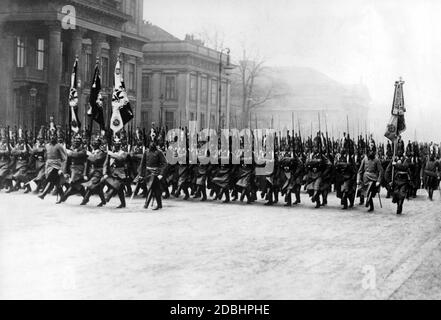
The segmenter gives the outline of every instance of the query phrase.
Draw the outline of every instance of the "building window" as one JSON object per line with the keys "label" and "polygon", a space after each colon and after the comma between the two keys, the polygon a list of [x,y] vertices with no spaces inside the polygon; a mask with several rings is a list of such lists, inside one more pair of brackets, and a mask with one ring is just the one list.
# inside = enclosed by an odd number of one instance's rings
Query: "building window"
{"label": "building window", "polygon": [[102,86],[104,87],[108,87],[109,85],[109,58],[107,57],[102,57],[102,69],[101,74]]}
{"label": "building window", "polygon": [[175,100],[176,98],[175,77],[173,76],[166,76],[165,95],[165,99],[168,100]]}
{"label": "building window", "polygon": [[195,121],[195,113],[194,112],[190,112],[190,121]]}
{"label": "building window", "polygon": [[148,75],[143,75],[142,78],[142,99],[144,100],[151,99],[151,77]]}
{"label": "building window", "polygon": [[207,101],[208,95],[207,97],[208,91],[208,79],[204,78],[202,78],[201,83],[201,102],[205,104],[207,103]]}
{"label": "building window", "polygon": [[216,80],[212,80],[211,83],[211,103],[212,105],[216,105],[217,104],[218,88],[217,82]]}
{"label": "building window", "polygon": [[43,70],[44,68],[44,48],[45,42],[44,44],[44,39],[37,39],[37,44],[36,49],[37,49],[36,53],[37,69],[38,70]]}
{"label": "building window", "polygon": [[130,90],[135,90],[135,64],[131,63],[128,63],[127,82],[127,89]]}
{"label": "building window", "polygon": [[25,65],[25,43],[25,39],[22,37],[17,37],[17,58],[16,63],[17,67],[24,67]]}
{"label": "building window", "polygon": [[165,113],[166,123],[165,123],[168,129],[174,128],[175,126],[174,116],[174,112],[170,111],[166,111]]}
{"label": "building window", "polygon": [[194,75],[190,75],[190,101],[196,101],[197,97],[197,77]]}

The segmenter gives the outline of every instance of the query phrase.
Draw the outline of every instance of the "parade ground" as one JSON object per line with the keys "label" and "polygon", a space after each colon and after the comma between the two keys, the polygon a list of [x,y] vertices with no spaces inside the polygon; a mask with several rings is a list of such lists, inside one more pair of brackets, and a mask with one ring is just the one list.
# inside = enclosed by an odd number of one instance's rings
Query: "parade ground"
{"label": "parade ground", "polygon": [[73,196],[64,204],[56,205],[54,195],[41,200],[34,195],[18,193],[10,194],[0,193],[0,299],[57,299],[414,299],[441,299],[441,199],[437,190],[433,202],[428,201],[424,190],[419,190],[419,197],[404,203],[404,215],[396,216],[394,205],[382,195],[383,209],[375,199],[375,213],[367,213],[365,206],[346,211],[341,210],[334,193],[330,194],[328,206],[317,210],[303,192],[301,204],[296,207],[286,208],[280,203],[272,207],[264,206],[261,200],[252,205],[237,203],[223,204],[217,201],[208,201],[203,204],[196,200],[169,199],[164,201],[164,209],[157,211],[143,209],[143,199],[136,198],[128,202],[128,209],[116,210],[119,201],[113,198],[105,208],[97,208],[98,198],[93,196],[88,206],[79,206],[81,198]]}

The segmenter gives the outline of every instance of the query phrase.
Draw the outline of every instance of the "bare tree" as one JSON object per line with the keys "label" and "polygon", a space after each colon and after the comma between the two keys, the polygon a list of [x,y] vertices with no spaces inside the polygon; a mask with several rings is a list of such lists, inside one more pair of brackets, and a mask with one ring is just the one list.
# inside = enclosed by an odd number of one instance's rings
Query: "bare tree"
{"label": "bare tree", "polygon": [[272,98],[273,94],[273,82],[267,83],[256,80],[264,75],[265,67],[265,60],[257,55],[252,58],[247,54],[246,50],[243,50],[241,59],[238,63],[238,66],[235,73],[232,85],[235,92],[239,94],[241,103],[242,115],[241,119],[242,127],[247,127],[249,123],[250,111],[254,108],[263,104]]}
{"label": "bare tree", "polygon": [[[238,62],[233,62],[237,66],[231,74],[231,99],[232,103],[241,108],[241,117],[240,124],[242,128],[249,126],[250,111],[254,108],[262,105],[273,97],[274,93],[274,86],[271,77],[265,77],[265,59],[259,55],[258,50],[248,49],[253,46],[247,45],[247,39],[241,40],[242,55]],[[197,35],[206,46],[218,51],[224,49],[224,44],[225,34],[215,28],[211,29],[204,29]],[[234,60],[234,52],[232,57]],[[250,51],[254,54],[249,54]]]}

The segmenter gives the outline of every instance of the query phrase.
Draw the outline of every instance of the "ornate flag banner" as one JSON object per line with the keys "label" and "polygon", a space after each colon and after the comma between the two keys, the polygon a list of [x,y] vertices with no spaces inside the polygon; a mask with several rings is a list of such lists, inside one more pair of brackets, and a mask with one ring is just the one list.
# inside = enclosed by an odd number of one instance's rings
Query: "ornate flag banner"
{"label": "ornate flag banner", "polygon": [[400,134],[406,130],[406,127],[404,114],[406,111],[404,104],[403,87],[404,81],[400,80],[395,82],[395,86],[394,97],[391,112],[391,117],[389,122],[388,122],[386,131],[384,136],[390,140],[395,140]]}
{"label": "ornate flag banner", "polygon": [[80,129],[81,123],[80,123],[78,115],[78,105],[77,78],[77,74],[78,58],[76,58],[74,64],[72,73],[71,78],[71,85],[69,95],[70,118],[70,122],[71,130],[77,134]]}
{"label": "ornate flag banner", "polygon": [[121,130],[127,122],[129,122],[134,117],[127,95],[125,88],[124,82],[122,78],[119,58],[115,67],[114,86],[112,98],[112,115],[110,121],[110,128],[115,134]]}

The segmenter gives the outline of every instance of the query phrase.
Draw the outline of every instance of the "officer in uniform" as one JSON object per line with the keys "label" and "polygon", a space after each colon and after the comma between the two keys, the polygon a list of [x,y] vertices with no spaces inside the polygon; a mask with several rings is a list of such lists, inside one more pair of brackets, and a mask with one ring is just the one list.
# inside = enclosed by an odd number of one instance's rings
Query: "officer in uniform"
{"label": "officer in uniform", "polygon": [[305,182],[307,191],[313,203],[315,202],[316,204],[315,208],[320,208],[321,204],[320,197],[322,186],[322,181],[323,173],[327,168],[325,160],[323,156],[319,150],[320,146],[316,142],[313,146],[313,151],[310,155],[309,159],[305,162],[306,169]]}
{"label": "officer in uniform", "polygon": [[62,170],[64,163],[67,159],[66,151],[62,145],[58,143],[58,139],[56,131],[51,131],[50,136],[50,142],[46,144],[46,157],[45,174],[47,183],[43,192],[39,197],[40,199],[44,199],[47,194],[55,187],[56,193],[62,197],[64,193],[63,192],[60,182],[60,176],[63,175],[63,170]]}
{"label": "officer in uniform", "polygon": [[[20,189],[22,183],[26,184],[28,181],[28,174],[30,158],[30,154],[27,146],[24,139],[22,130],[20,127],[19,131],[17,143],[11,151],[11,155],[15,158],[15,168],[14,172],[12,176],[12,180],[15,181],[15,186],[7,191],[9,192],[16,191]],[[31,186],[27,185],[26,189],[30,191],[30,187]]]}
{"label": "officer in uniform", "polygon": [[145,151],[141,160],[140,167],[138,168],[138,172],[145,182],[147,187],[148,191],[144,208],[148,208],[151,201],[154,195],[156,201],[156,205],[153,210],[157,210],[162,208],[162,195],[160,181],[163,177],[163,172],[166,162],[164,155],[156,146],[155,142],[151,141],[149,145],[149,149]]}
{"label": "officer in uniform", "polygon": [[[34,192],[37,193],[43,188],[43,184],[45,180],[45,152],[44,127],[42,126],[37,137],[37,140],[34,146],[31,148],[30,153],[33,160],[32,162],[33,166],[33,176],[32,180],[37,186]],[[24,192],[26,193],[31,190],[28,189]],[[26,184],[29,185],[31,181]]]}
{"label": "officer in uniform", "polygon": [[391,162],[386,170],[385,177],[389,184],[392,192],[392,202],[397,204],[397,214],[401,214],[402,212],[404,200],[407,196],[409,191],[410,185],[410,171],[408,163],[405,160],[404,156],[400,156],[402,157],[398,157],[396,161]]}
{"label": "officer in uniform", "polygon": [[66,179],[68,182],[68,188],[64,195],[60,198],[59,203],[65,202],[70,196],[79,193],[84,197],[85,193],[85,190],[82,184],[84,183],[84,177],[85,165],[87,158],[87,150],[84,148],[83,143],[81,136],[78,133],[73,139],[71,148],[67,150],[67,159],[65,169],[64,171]]}
{"label": "officer in uniform", "polygon": [[428,196],[430,200],[433,200],[433,192],[438,188],[441,171],[439,166],[439,162],[436,161],[436,153],[433,147],[429,149],[429,153],[425,162],[423,170],[424,178],[424,184],[428,192]]}
{"label": "officer in uniform", "polygon": [[117,194],[120,200],[120,205],[116,208],[125,208],[126,206],[124,190],[124,182],[126,178],[126,172],[125,170],[129,155],[129,153],[125,151],[121,148],[121,141],[116,137],[113,142],[113,151],[108,151],[106,160],[104,164],[104,177],[105,185],[111,190],[105,202],[109,202],[112,197]]}
{"label": "officer in uniform", "polygon": [[357,171],[353,157],[348,154],[344,148],[341,154],[337,154],[335,160],[335,170],[336,174],[335,179],[335,185],[336,193],[337,197],[341,199],[341,204],[344,210],[348,208],[348,200],[349,202],[349,207],[352,208],[354,204],[355,197],[356,181],[356,175]]}
{"label": "officer in uniform", "polygon": [[1,130],[0,153],[0,190],[7,187],[12,188],[11,179],[7,178],[10,176],[10,169],[11,159],[10,148],[6,134],[4,129]]}
{"label": "officer in uniform", "polygon": [[80,205],[86,205],[89,201],[91,194],[98,194],[101,201],[98,205],[98,207],[103,207],[106,203],[103,191],[103,183],[102,179],[103,177],[104,163],[107,157],[107,152],[103,150],[101,137],[98,136],[93,139],[92,145],[93,151],[88,153],[88,157],[86,163],[84,174],[84,180],[86,181],[83,185],[86,191],[82,201]]}
{"label": "officer in uniform", "polygon": [[368,212],[372,212],[374,209],[373,199],[379,190],[383,177],[384,172],[379,159],[376,156],[376,149],[375,144],[372,144],[369,149],[368,153],[362,160],[358,171],[357,184],[360,189],[361,197],[366,198],[366,207],[369,206]]}

